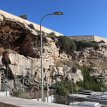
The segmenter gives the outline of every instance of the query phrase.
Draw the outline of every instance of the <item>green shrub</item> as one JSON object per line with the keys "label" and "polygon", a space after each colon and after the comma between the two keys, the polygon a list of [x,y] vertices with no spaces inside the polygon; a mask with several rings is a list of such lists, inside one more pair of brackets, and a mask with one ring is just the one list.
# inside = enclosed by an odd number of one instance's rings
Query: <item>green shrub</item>
{"label": "green shrub", "polygon": [[[80,51],[84,49],[89,47],[93,47],[94,49],[98,49],[99,47],[98,43],[96,42],[91,42],[83,41],[79,41],[73,40],[66,36],[59,36],[58,39],[58,43],[57,41],[56,45],[59,46],[61,54],[63,52],[67,53],[65,54],[70,54],[70,55],[74,53],[75,49],[77,51]],[[55,35],[53,34],[49,34],[49,36],[55,38]]]}
{"label": "green shrub", "polygon": [[20,89],[21,90],[18,90],[14,92],[13,91],[13,96],[21,98],[31,99],[31,95],[30,97],[29,94],[27,92]]}
{"label": "green shrub", "polygon": [[90,47],[94,47],[94,49],[98,49],[99,47],[97,42],[92,42],[82,41],[78,41],[74,40],[75,43],[77,47],[77,51],[79,51],[86,48]]}
{"label": "green shrub", "polygon": [[[72,93],[72,91],[73,91],[74,94],[76,92],[76,85],[71,81],[70,80],[63,80],[64,81],[58,82],[55,84],[56,94],[60,96],[68,96],[70,93]],[[73,90],[72,90],[73,89]]]}
{"label": "green shrub", "polygon": [[69,90],[67,89],[65,84],[67,83],[63,82],[65,81],[56,83],[56,87],[55,85],[56,89],[56,94],[60,95],[61,96],[65,96],[69,95]]}
{"label": "green shrub", "polygon": [[24,19],[28,19],[28,16],[25,14],[21,14],[23,15],[18,16]]}
{"label": "green shrub", "polygon": [[57,44],[60,48],[60,52],[66,52],[67,54],[71,54],[76,50],[76,46],[74,42],[74,41],[69,38],[65,36],[60,36],[59,38],[58,36],[58,40]]}
{"label": "green shrub", "polygon": [[47,37],[52,38],[52,39],[57,37],[54,32],[50,32],[52,33],[47,34]]}
{"label": "green shrub", "polygon": [[92,76],[90,76],[90,73],[95,71],[91,68],[83,67],[81,68],[83,77],[84,78],[83,81],[78,82],[77,85],[79,87],[82,89],[90,90],[97,91],[101,91],[103,87],[104,91],[106,88],[104,83],[100,80],[97,80],[99,79]]}

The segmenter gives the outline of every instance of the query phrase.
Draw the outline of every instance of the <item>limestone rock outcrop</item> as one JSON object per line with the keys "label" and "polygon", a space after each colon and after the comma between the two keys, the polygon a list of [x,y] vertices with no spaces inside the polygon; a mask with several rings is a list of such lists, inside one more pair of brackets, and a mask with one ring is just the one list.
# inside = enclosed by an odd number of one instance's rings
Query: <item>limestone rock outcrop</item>
{"label": "limestone rock outcrop", "polygon": [[[9,55],[9,60],[10,58],[11,63],[8,65],[14,76],[14,80],[8,80],[11,82],[7,84],[13,84],[15,85],[11,85],[11,89],[14,87],[18,89],[23,87],[23,83],[26,89],[33,87],[33,86],[39,89],[41,84],[41,68],[40,41],[40,32],[37,30],[34,25],[30,25],[33,23],[25,23],[26,21],[21,20],[16,20],[12,18],[8,17],[10,18],[5,17],[5,15],[0,15],[0,70],[1,72],[5,72],[5,74],[9,73],[10,72],[6,72],[6,68],[3,63],[2,60],[2,56],[3,52],[8,51]],[[107,74],[107,66],[106,68],[107,60],[107,47],[105,47],[101,46],[100,48],[96,50],[93,48],[87,48],[83,50],[74,52],[75,58],[71,55],[67,55],[65,52],[60,53],[60,48],[56,46],[55,40],[54,40],[49,37],[48,37],[46,32],[43,32],[43,64],[44,78],[44,82],[45,86],[48,82],[49,85],[53,84],[57,81],[61,81],[63,79],[67,79],[72,80],[73,77],[75,83],[83,80],[83,78],[80,67],[84,66],[93,67],[99,73],[104,75]],[[34,26],[34,27],[30,27],[33,26]],[[56,40],[57,42],[57,37]]]}

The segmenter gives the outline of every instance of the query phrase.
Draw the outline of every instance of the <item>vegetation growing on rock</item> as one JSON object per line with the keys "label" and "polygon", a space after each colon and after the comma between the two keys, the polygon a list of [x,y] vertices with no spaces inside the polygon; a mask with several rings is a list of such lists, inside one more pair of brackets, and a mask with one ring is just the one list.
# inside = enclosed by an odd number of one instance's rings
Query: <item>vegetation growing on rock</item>
{"label": "vegetation growing on rock", "polygon": [[84,78],[83,81],[77,83],[78,87],[81,89],[91,90],[96,91],[103,91],[107,89],[106,85],[104,83],[101,78],[97,77],[91,76],[90,75],[91,72],[95,72],[94,69],[86,67],[82,67],[81,70],[82,68],[82,73]]}
{"label": "vegetation growing on rock", "polygon": [[[99,47],[98,43],[96,42],[91,42],[83,41],[79,41],[73,40],[68,37],[64,36],[61,36],[57,37],[58,40],[56,44],[60,49],[60,53],[65,52],[66,54],[73,55],[74,51],[82,51],[83,49],[93,47],[94,49],[98,49]],[[55,35],[54,34],[50,35],[52,34],[48,35],[52,38],[55,38]]]}
{"label": "vegetation growing on rock", "polygon": [[60,53],[64,52],[71,55],[76,49],[76,45],[73,40],[72,40],[65,36],[62,36],[58,37],[57,47],[58,45],[60,49]]}
{"label": "vegetation growing on rock", "polygon": [[100,48],[99,47],[97,42],[92,42],[82,41],[78,41],[74,40],[75,43],[77,48],[77,49],[75,50],[80,51],[86,48],[90,47],[94,47],[96,49]]}

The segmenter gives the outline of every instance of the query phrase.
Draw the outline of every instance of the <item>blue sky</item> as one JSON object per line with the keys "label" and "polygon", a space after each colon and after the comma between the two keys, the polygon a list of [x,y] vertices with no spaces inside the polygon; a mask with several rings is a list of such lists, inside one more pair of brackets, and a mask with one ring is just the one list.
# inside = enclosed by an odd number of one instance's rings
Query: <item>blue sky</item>
{"label": "blue sky", "polygon": [[0,0],[0,9],[16,15],[18,16],[22,14],[27,14],[28,16],[28,20],[30,20],[34,22],[39,24],[40,22],[41,17],[46,14],[51,13],[55,11],[63,11],[65,15],[61,16],[50,16],[44,19],[46,20],[43,21],[43,25],[51,29],[55,30],[64,34],[65,35],[99,35],[105,37],[107,37],[107,0]]}

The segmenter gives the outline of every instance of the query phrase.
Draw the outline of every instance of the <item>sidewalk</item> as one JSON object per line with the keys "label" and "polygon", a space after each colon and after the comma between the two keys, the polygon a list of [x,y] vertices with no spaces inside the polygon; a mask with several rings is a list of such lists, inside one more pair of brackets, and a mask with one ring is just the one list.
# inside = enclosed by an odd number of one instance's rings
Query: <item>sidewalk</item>
{"label": "sidewalk", "polygon": [[[63,105],[59,104],[51,103],[42,102],[30,100],[29,99],[25,99],[13,97],[6,97],[8,98],[4,97],[0,97],[0,107],[1,107],[2,102],[3,103],[9,105],[14,105],[12,107],[69,107],[67,105]],[[12,106],[3,106],[6,107],[10,107]]]}

